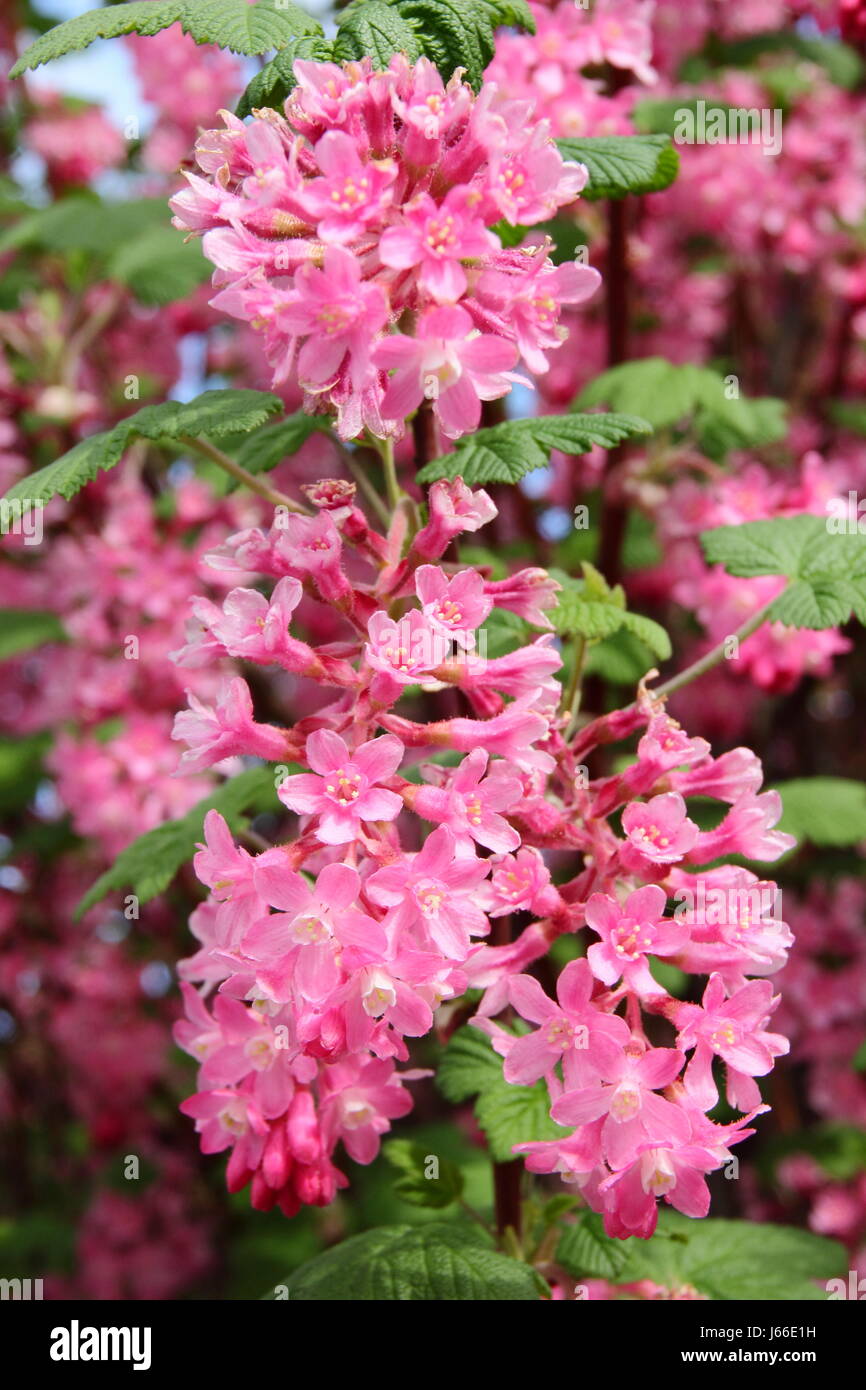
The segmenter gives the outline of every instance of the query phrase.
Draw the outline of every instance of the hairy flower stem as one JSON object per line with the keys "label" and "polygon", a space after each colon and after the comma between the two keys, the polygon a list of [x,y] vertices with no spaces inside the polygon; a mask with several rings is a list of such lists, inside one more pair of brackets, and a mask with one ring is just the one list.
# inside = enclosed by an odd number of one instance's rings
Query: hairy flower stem
{"label": "hairy flower stem", "polygon": [[281,506],[292,512],[309,515],[309,510],[302,504],[295,501],[279,491],[268,486],[238,464],[216,446],[206,439],[185,435],[179,435],[180,442],[209,460],[215,463],[239,482],[275,506]]}
{"label": "hairy flower stem", "polygon": [[392,440],[388,439],[381,442],[380,455],[382,459],[386,494],[387,500],[392,509],[396,509],[401,500],[402,494],[397,477],[394,456],[394,445]]}
{"label": "hairy flower stem", "polygon": [[704,656],[652,691],[654,698],[668,696],[720,664],[727,656],[728,647],[732,638],[738,643],[742,642],[754,632],[768,619],[770,611],[776,602],[776,597],[758,610],[733,634],[725,638],[715,647]]}

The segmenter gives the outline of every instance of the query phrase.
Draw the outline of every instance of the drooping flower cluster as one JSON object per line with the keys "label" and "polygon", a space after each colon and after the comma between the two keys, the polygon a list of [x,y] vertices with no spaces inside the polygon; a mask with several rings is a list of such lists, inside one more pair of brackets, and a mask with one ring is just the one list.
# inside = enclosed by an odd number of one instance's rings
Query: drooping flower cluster
{"label": "drooping flower cluster", "polygon": [[446,85],[428,59],[412,65],[397,54],[385,72],[374,72],[370,61],[343,64],[295,62],[297,85],[282,115],[262,109],[248,125],[224,111],[225,129],[205,132],[195,150],[202,175],[187,174],[189,187],[171,200],[177,225],[204,234],[204,252],[215,265],[216,307],[260,331],[277,385],[296,373],[310,410],[331,409],[343,438],[353,439],[365,428],[379,438],[402,435],[406,416],[430,399],[444,433],[454,439],[479,425],[481,403],[507,394],[519,359],[538,372],[565,336],[559,322],[562,305],[582,303],[599,284],[598,272],[578,262],[554,266],[543,236],[523,248],[507,249],[495,229],[500,221],[532,228],[575,200],[587,180],[586,167],[563,162],[544,121],[533,120],[531,103],[503,99],[491,82],[477,98],[457,73]]}
{"label": "drooping flower cluster", "polygon": [[[209,813],[195,871],[212,892],[191,921],[202,948],[182,966],[188,1013],[177,1040],[201,1062],[201,1091],[182,1106],[196,1120],[205,1152],[231,1149],[227,1179],[233,1191],[250,1182],[253,1205],[294,1213],[302,1203],[327,1203],[346,1181],[334,1159],[338,1142],[359,1162],[372,1161],[382,1133],[410,1108],[407,1040],[429,1032],[438,1006],[475,986],[486,991],[477,1021],[505,1057],[505,1078],[519,1085],[547,1077],[554,1119],[571,1127],[564,1139],[527,1145],[530,1167],[576,1180],[615,1234],[651,1233],[659,1195],[695,1216],[708,1210],[704,1174],[720,1166],[762,1105],[757,1083],[788,1045],[767,1027],[776,1001],[768,978],[784,963],[791,935],[773,913],[772,889],[744,870],[700,867],[736,855],[772,861],[793,842],[777,830],[779,796],[761,791],[761,763],[745,748],[713,758],[704,739],[689,739],[646,692],[631,709],[603,717],[566,741],[554,674],[562,660],[544,626],[558,586],[540,569],[525,569],[497,582],[478,569],[441,562],[450,540],[496,514],[490,498],[457,482],[432,485],[429,520],[395,564],[399,515],[387,537],[373,532],[343,486],[336,506],[235,535],[214,557],[275,581],[269,598],[249,587],[233,590],[222,605],[197,606],[198,624],[182,660],[227,654],[313,676],[335,699],[289,729],[257,721],[247,683],[237,676],[215,704],[178,715],[175,732],[193,769],[242,753],[273,761],[279,800],[299,817],[295,838],[255,855],[236,845],[218,812]],[[562,972],[557,1005],[524,972],[560,935],[589,928],[588,953]],[[302,595],[343,615],[342,639],[314,650],[288,627]],[[417,688],[460,692],[470,714],[417,721],[394,708]],[[477,632],[498,607],[521,617],[526,640],[505,655],[487,658]],[[586,778],[584,762],[606,744],[639,734],[636,762],[621,774]],[[670,996],[652,973],[656,959],[708,978],[701,1006]],[[485,945],[492,920],[515,911],[531,913],[531,922],[511,945]],[[726,1095],[744,1118],[723,1127],[706,1118],[719,1099],[715,1059],[727,1067]],[[688,813],[690,797],[712,798],[723,812],[715,829],[701,831]],[[545,855],[556,849],[583,866],[568,881],[555,886]],[[509,1004],[539,1028],[519,1039],[494,1019]],[[654,1015],[668,1040],[651,1044],[643,1015]],[[218,989],[211,1009],[192,985]],[[333,487],[312,492],[333,502]]]}

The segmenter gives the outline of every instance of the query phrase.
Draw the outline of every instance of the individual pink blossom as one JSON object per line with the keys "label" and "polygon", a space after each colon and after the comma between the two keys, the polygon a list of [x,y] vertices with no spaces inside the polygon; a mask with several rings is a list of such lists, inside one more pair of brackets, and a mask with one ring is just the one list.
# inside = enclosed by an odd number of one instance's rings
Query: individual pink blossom
{"label": "individual pink blossom", "polygon": [[455,851],[459,854],[475,854],[473,841],[496,853],[508,853],[520,845],[520,835],[501,813],[513,807],[523,796],[523,783],[501,758],[491,761],[485,749],[475,748],[467,754],[458,767],[440,787],[422,787],[412,799],[412,808],[424,818],[448,826],[454,836]]}
{"label": "individual pink blossom", "polygon": [[379,253],[384,265],[399,269],[417,269],[419,286],[430,294],[437,303],[455,303],[467,289],[467,278],[461,262],[481,257],[497,247],[497,240],[485,227],[477,211],[481,199],[478,192],[466,187],[457,187],[450,190],[440,206],[426,193],[421,193],[403,208],[403,219],[400,225],[388,228],[380,238]]}
{"label": "individual pink blossom", "polygon": [[307,738],[305,757],[313,772],[292,775],[284,779],[278,788],[278,795],[285,805],[300,814],[317,816],[315,832],[321,842],[327,844],[345,844],[357,837],[362,823],[393,820],[403,807],[401,797],[377,784],[393,775],[399,766],[404,750],[400,740],[391,735],[369,740],[351,752],[342,738],[329,730],[318,730]]}
{"label": "individual pink blossom", "polygon": [[524,1019],[542,1026],[512,1042],[505,1055],[504,1076],[512,1084],[527,1085],[551,1073],[561,1061],[566,1089],[572,1091],[589,1085],[616,1068],[629,1039],[629,1028],[621,1018],[603,1012],[592,1005],[593,979],[585,959],[569,962],[560,975],[557,984],[558,1005],[548,998],[537,981],[529,976],[515,976],[509,981],[508,994],[512,1005]]}
{"label": "individual pink blossom", "polygon": [[632,802],[623,811],[622,824],[630,844],[641,856],[655,864],[668,864],[682,859],[695,845],[699,832],[698,828],[688,817],[684,798],[677,793],[663,793],[644,803]]}
{"label": "individual pink blossom", "polygon": [[518,357],[515,345],[490,334],[479,334],[466,311],[457,305],[429,310],[417,323],[414,337],[396,333],[382,339],[374,351],[374,363],[384,369],[395,369],[382,402],[383,414],[402,419],[414,412],[424,399],[432,400],[435,415],[448,438],[457,438],[479,425],[482,402],[506,395],[514,379],[510,372]]}
{"label": "individual pink blossom", "polygon": [[[315,226],[319,238],[326,243],[344,243],[357,239],[372,224],[381,220],[393,197],[393,186],[399,170],[392,159],[364,161],[360,156],[356,142],[342,130],[330,130],[316,142],[313,153],[322,175],[307,182],[299,192],[298,201]],[[327,256],[324,269],[330,274]]]}
{"label": "individual pink blossom", "polygon": [[666,896],[663,889],[652,883],[630,893],[622,906],[605,894],[593,894],[587,903],[586,922],[602,939],[588,948],[587,958],[593,974],[607,986],[615,985],[620,979],[639,996],[646,996],[663,992],[650,972],[647,955],[664,956],[675,955],[689,940],[689,927],[683,922],[663,918]]}
{"label": "individual pink blossom", "polygon": [[772,1069],[775,1057],[789,1051],[788,1041],[780,1035],[767,1032],[764,1027],[778,1003],[769,980],[751,980],[727,999],[720,975],[715,974],[710,977],[700,1006],[684,1003],[676,1006],[676,1020],[679,1026],[678,1045],[686,1051],[695,1048],[684,1077],[685,1090],[703,1110],[711,1108],[719,1098],[712,1072],[714,1056],[720,1056],[728,1065],[728,1098],[741,1110],[760,1104],[760,1093],[752,1078],[765,1075]]}
{"label": "individual pink blossom", "polygon": [[175,718],[172,737],[190,745],[180,760],[180,767],[191,772],[210,766],[232,756],[243,754],[276,761],[285,755],[287,746],[285,732],[271,726],[254,722],[252,698],[246,682],[237,676],[224,688],[215,707],[206,706],[192,692],[188,692],[190,710],[179,713]]}
{"label": "individual pink blossom", "polygon": [[290,333],[305,338],[297,359],[298,380],[306,388],[316,393],[331,385],[347,353],[349,358],[348,373],[354,389],[359,390],[368,375],[371,341],[388,320],[388,304],[383,290],[378,284],[362,282],[361,270],[355,255],[340,246],[330,246],[325,249],[322,268],[306,263],[295,273],[293,291],[280,310],[281,321]]}
{"label": "individual pink blossom", "polygon": [[416,554],[427,560],[438,559],[455,536],[465,532],[475,532],[497,516],[497,509],[488,494],[481,489],[473,491],[459,478],[453,481],[442,480],[433,484],[428,493],[429,520],[414,538],[413,547]]}
{"label": "individual pink blossom", "polygon": [[618,1170],[632,1162],[642,1146],[667,1147],[687,1142],[690,1135],[689,1120],[684,1109],[655,1093],[678,1077],[683,1064],[683,1054],[675,1049],[656,1048],[643,1052],[622,1051],[616,1061],[604,1070],[605,1084],[567,1091],[552,1104],[551,1115],[558,1123],[575,1126],[588,1125],[602,1116],[606,1116],[600,1137],[603,1153],[612,1169]]}
{"label": "individual pink blossom", "polygon": [[416,570],[415,581],[416,593],[422,606],[422,612],[435,628],[467,651],[475,647],[475,630],[485,621],[493,606],[493,600],[486,594],[484,581],[480,575],[468,568],[449,578],[442,569],[431,565],[422,565]]}
{"label": "individual pink blossom", "polygon": [[380,610],[373,614],[368,625],[369,640],[365,647],[365,659],[369,666],[400,686],[415,684],[431,676],[448,656],[449,640],[425,613],[413,609],[396,621]]}
{"label": "individual pink blossom", "polygon": [[487,863],[474,857],[455,858],[455,839],[446,826],[441,826],[429,835],[422,848],[413,858],[378,870],[367,880],[365,888],[372,901],[389,910],[385,925],[401,937],[413,928],[420,927],[425,937],[449,959],[463,961],[468,954],[471,935],[487,935],[489,926],[484,913],[475,903],[475,891],[488,873]]}

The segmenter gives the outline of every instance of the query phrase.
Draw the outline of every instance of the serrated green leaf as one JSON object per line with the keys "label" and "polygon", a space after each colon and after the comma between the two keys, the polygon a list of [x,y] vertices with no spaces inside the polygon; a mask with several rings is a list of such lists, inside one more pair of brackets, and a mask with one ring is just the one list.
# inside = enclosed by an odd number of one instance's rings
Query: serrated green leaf
{"label": "serrated green leaf", "polygon": [[381,0],[364,0],[363,4],[351,7],[340,16],[334,44],[334,59],[340,63],[369,56],[375,67],[386,69],[394,53],[403,52],[414,63],[421,54],[421,44],[415,30],[401,17],[397,9]]}
{"label": "serrated green leaf", "polygon": [[436,1222],[416,1227],[405,1225],[380,1227],[342,1242],[303,1266],[285,1281],[290,1301],[537,1301],[543,1296],[538,1278],[530,1266],[494,1251],[484,1233],[476,1225]]}
{"label": "serrated green leaf", "polygon": [[155,440],[201,435],[219,437],[254,429],[284,405],[281,399],[270,393],[245,389],[208,390],[188,402],[169,401],[145,407],[122,420],[113,430],[89,436],[56,461],[18,481],[6,495],[6,500],[47,501],[57,495],[69,499],[102,471],[108,470],[117,464],[128,446],[137,436]]}
{"label": "serrated green leaf", "polygon": [[580,196],[592,201],[604,198],[617,199],[631,194],[641,195],[664,190],[674,182],[679,168],[679,157],[666,134],[627,136],[602,136],[558,139],[556,143],[565,160],[583,163],[589,171],[589,181]]}
{"label": "serrated green leaf", "polygon": [[604,1231],[602,1217],[596,1213],[587,1211],[581,1214],[577,1221],[564,1229],[557,1246],[556,1261],[577,1280],[586,1277],[603,1279],[616,1282],[628,1259],[628,1249],[625,1241],[607,1236]]}
{"label": "serrated green leaf", "polygon": [[528,473],[547,464],[552,450],[574,455],[584,453],[596,446],[610,449],[624,440],[650,432],[646,422],[631,415],[600,414],[567,414],[510,421],[478,431],[459,440],[452,453],[431,461],[417,475],[418,482],[429,483],[442,478],[453,479],[459,476],[468,484],[516,483]]}
{"label": "serrated green leaf", "polygon": [[647,1278],[669,1290],[692,1289],[715,1301],[753,1300],[761,1301],[826,1300],[825,1282],[847,1270],[848,1260],[843,1245],[803,1230],[773,1224],[708,1218],[695,1221],[669,1209],[660,1211],[658,1232],[648,1240],[627,1239],[628,1259],[617,1274],[617,1283],[630,1283]]}
{"label": "serrated green leaf", "polygon": [[111,892],[131,891],[143,904],[165,891],[181,867],[191,860],[197,844],[202,840],[204,819],[209,809],[219,810],[232,831],[240,828],[244,822],[244,813],[251,810],[278,809],[273,771],[268,765],[244,771],[201,800],[182,818],[166,822],[140,836],[120,853],[111,867],[99,877],[77,905],[75,915],[77,919]]}
{"label": "serrated green leaf", "polygon": [[249,56],[284,47],[296,36],[322,34],[319,23],[291,0],[209,0],[132,0],[124,3],[87,12],[55,27],[28,48],[10,72],[13,77],[70,53],[84,49],[98,39],[130,34],[153,35],[177,22],[199,44],[212,44]]}
{"label": "serrated green leaf", "polygon": [[866,785],[854,780],[835,777],[808,777],[780,783],[774,788],[781,794],[783,811],[779,829],[794,835],[798,841],[807,840],[820,847],[848,847],[866,841]]}
{"label": "serrated green leaf", "polygon": [[[701,534],[701,542],[708,564],[721,564],[732,576],[748,578],[766,575],[786,576],[791,582],[771,608],[769,618],[789,626],[817,629],[841,625],[854,613],[861,622],[866,618],[866,536],[835,528],[834,518],[803,515],[715,528]],[[840,517],[839,527],[845,527],[845,519]]]}
{"label": "serrated green leaf", "polygon": [[255,109],[270,108],[282,111],[285,101],[297,84],[293,66],[296,59],[320,62],[334,61],[332,41],[319,36],[305,36],[291,40],[251,80],[238,102],[236,113],[240,119],[250,115]]}
{"label": "serrated green leaf", "polygon": [[424,54],[433,61],[446,81],[460,66],[464,69],[465,79],[476,91],[480,90],[485,69],[493,58],[495,26],[500,22],[492,6],[480,0],[400,0],[386,0],[415,34]]}
{"label": "serrated green leaf", "polygon": [[246,437],[236,455],[237,462],[250,473],[254,474],[269,471],[285,459],[295,454],[314,433],[329,431],[330,421],[325,417],[312,415],[299,411],[280,422],[262,427]]}
{"label": "serrated green leaf", "polygon": [[59,618],[54,612],[34,610],[2,609],[0,613],[0,661],[49,642],[66,641],[67,635]]}
{"label": "serrated green leaf", "polygon": [[609,638],[622,629],[636,637],[660,660],[666,660],[673,654],[670,639],[664,628],[648,617],[627,611],[622,588],[604,591],[598,580],[607,587],[601,575],[585,562],[584,567],[587,578],[576,580],[558,571],[552,572],[561,584],[556,606],[547,614],[555,630],[562,636],[580,636],[593,643]]}
{"label": "serrated green leaf", "polygon": [[425,1208],[442,1209],[458,1201],[463,1191],[463,1178],[459,1167],[454,1161],[436,1154],[430,1154],[424,1146],[406,1139],[394,1139],[383,1145],[383,1155],[387,1162],[401,1174],[395,1181],[395,1190],[402,1199],[412,1205]]}

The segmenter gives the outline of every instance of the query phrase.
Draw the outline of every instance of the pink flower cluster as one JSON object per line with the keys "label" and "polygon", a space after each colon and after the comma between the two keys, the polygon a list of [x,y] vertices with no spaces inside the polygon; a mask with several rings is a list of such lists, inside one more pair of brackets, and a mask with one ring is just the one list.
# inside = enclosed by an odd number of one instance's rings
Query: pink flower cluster
{"label": "pink flower cluster", "polygon": [[[704,740],[689,738],[647,693],[629,710],[602,717],[567,742],[555,674],[561,659],[546,628],[558,585],[542,570],[526,569],[494,582],[479,569],[442,562],[449,541],[495,515],[491,499],[459,482],[432,485],[429,520],[396,562],[403,523],[398,514],[387,537],[372,531],[346,488],[318,487],[319,513],[236,534],[212,558],[274,580],[269,598],[253,588],[234,589],[222,604],[199,605],[185,662],[238,654],[255,663],[313,676],[334,698],[290,729],[258,721],[246,682],[237,676],[215,703],[178,715],[175,732],[193,769],[248,753],[274,762],[278,800],[298,817],[295,838],[256,854],[236,845],[218,812],[209,813],[195,871],[212,892],[191,921],[201,949],[181,967],[189,1016],[176,1038],[201,1064],[201,1090],[182,1107],[195,1120],[206,1153],[230,1149],[228,1180],[233,1191],[250,1183],[253,1205],[294,1213],[302,1203],[327,1203],[347,1181],[333,1159],[338,1143],[358,1162],[373,1160],[382,1134],[410,1108],[407,1040],[429,1033],[438,1007],[475,986],[486,991],[477,1021],[505,1058],[505,1078],[520,1085],[547,1078],[554,1120],[570,1127],[561,1140],[526,1145],[529,1166],[575,1180],[615,1234],[651,1233],[659,1195],[695,1216],[708,1210],[704,1174],[720,1166],[762,1105],[757,1083],[788,1045],[767,1027],[776,1002],[768,979],[784,962],[791,937],[785,925],[763,909],[768,886],[743,869],[701,866],[737,855],[772,861],[793,843],[776,829],[780,798],[761,790],[761,763],[744,747],[714,758]],[[561,934],[590,931],[589,952],[562,972],[556,1005],[525,971]],[[293,627],[302,595],[341,614],[343,636],[313,650]],[[497,608],[522,617],[527,640],[505,655],[487,658],[477,632]],[[417,722],[394,707],[418,690],[459,692],[471,713]],[[637,760],[621,774],[584,778],[584,760],[605,744],[638,735]],[[657,959],[708,978],[701,1006],[669,995],[653,971]],[[520,938],[507,945],[485,945],[493,920],[515,912],[532,915]],[[725,1126],[706,1118],[719,1100],[714,1061],[727,1065],[726,1097],[744,1118]],[[715,830],[700,830],[688,814],[690,797],[712,798],[722,813]],[[562,851],[584,865],[569,881],[554,885],[546,855]],[[521,1038],[494,1017],[510,1005],[539,1028]],[[671,1033],[668,1044],[648,1041],[643,1014]]]}
{"label": "pink flower cluster", "polygon": [[187,174],[188,188],[171,200],[177,225],[204,234],[204,252],[216,267],[214,306],[261,332],[276,384],[296,374],[309,410],[333,410],[341,437],[352,440],[365,429],[378,438],[401,436],[406,416],[429,399],[444,433],[454,439],[479,425],[481,403],[508,393],[519,357],[533,371],[545,371],[548,352],[562,343],[561,307],[589,298],[599,283],[597,271],[576,262],[554,267],[542,236],[521,248],[505,249],[495,229],[500,221],[532,228],[575,200],[587,180],[586,168],[562,161],[545,122],[534,119],[531,102],[504,99],[491,82],[477,98],[457,73],[446,85],[426,58],[413,65],[397,54],[386,72],[374,72],[369,60],[341,65],[296,61],[297,85],[282,114],[262,109],[248,125],[224,111],[225,129],[206,131],[195,148],[201,174]]}

